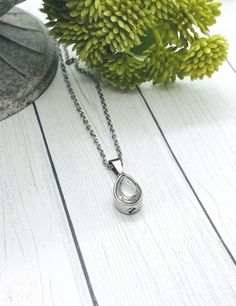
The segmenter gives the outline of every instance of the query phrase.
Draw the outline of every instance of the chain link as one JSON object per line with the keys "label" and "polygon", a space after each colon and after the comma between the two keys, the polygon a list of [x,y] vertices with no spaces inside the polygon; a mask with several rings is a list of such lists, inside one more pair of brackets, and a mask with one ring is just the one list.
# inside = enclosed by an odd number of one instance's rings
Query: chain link
{"label": "chain link", "polygon": [[71,83],[67,70],[66,65],[74,64],[75,69],[81,73],[87,76],[94,82],[102,107],[111,135],[117,155],[120,160],[123,166],[123,158],[120,146],[117,137],[115,130],[112,123],[111,117],[109,113],[102,89],[100,84],[96,77],[88,71],[80,67],[79,66],[78,61],[74,58],[70,58],[67,48],[63,48],[65,56],[65,63],[64,61],[61,49],[58,44],[57,47],[60,65],[63,76],[67,89],[84,125],[91,137],[101,157],[104,166],[109,169],[114,168],[109,163],[102,147],[98,139],[96,134],[93,129],[84,112],[77,98]]}

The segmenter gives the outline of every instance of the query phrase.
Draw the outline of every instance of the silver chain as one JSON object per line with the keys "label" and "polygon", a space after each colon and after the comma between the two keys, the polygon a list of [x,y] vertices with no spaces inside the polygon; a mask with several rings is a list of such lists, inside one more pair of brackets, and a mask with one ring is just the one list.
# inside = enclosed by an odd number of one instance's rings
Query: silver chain
{"label": "silver chain", "polygon": [[88,71],[78,66],[78,61],[74,58],[70,58],[67,48],[63,48],[65,56],[65,63],[63,57],[62,52],[59,46],[57,46],[58,53],[60,65],[64,80],[69,93],[74,104],[79,114],[82,121],[90,135],[101,157],[104,166],[109,169],[112,169],[113,167],[109,162],[99,141],[96,134],[93,129],[84,112],[77,98],[74,90],[71,83],[67,70],[66,65],[74,64],[75,69],[81,73],[87,76],[94,82],[102,107],[112,138],[114,145],[115,149],[120,160],[123,166],[123,159],[121,149],[117,137],[115,130],[112,123],[111,117],[109,113],[102,89],[100,84],[96,77]]}

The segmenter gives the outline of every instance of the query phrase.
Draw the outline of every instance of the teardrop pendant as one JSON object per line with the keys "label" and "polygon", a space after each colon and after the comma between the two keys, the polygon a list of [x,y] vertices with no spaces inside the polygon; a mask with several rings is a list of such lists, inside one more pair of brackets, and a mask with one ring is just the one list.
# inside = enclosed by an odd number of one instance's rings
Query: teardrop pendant
{"label": "teardrop pendant", "polygon": [[133,214],[137,212],[141,209],[142,205],[142,191],[140,187],[136,181],[133,178],[126,174],[122,174],[118,176],[118,177],[115,184],[113,194],[114,192],[114,202],[117,209],[121,212],[125,214]]}
{"label": "teardrop pendant", "polygon": [[114,203],[116,208],[121,212],[128,215],[134,214],[140,210],[142,206],[142,190],[138,183],[130,176],[124,173],[123,170],[122,166],[119,159],[118,159],[110,161],[110,163],[113,167],[112,169],[117,175],[118,173],[118,177],[115,184],[113,192],[114,196]]}

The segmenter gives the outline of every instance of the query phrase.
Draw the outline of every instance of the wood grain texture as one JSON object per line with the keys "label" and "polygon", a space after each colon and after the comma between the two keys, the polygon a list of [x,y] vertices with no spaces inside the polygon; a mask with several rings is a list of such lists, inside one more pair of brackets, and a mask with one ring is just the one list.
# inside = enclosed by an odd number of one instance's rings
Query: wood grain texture
{"label": "wood grain texture", "polygon": [[53,176],[34,111],[32,105],[18,114],[0,123],[0,305],[8,306],[75,305],[92,305],[87,286],[74,246]]}
{"label": "wood grain texture", "polygon": [[[141,97],[135,92],[127,94],[105,88],[105,93],[125,156],[126,171],[135,177],[143,187],[145,208],[141,213],[131,217],[120,215],[112,206],[112,190],[114,179],[113,175],[104,169],[91,141],[84,130],[67,94],[60,74],[44,96],[36,103],[58,175],[82,250],[94,290],[100,305],[236,305],[236,281],[235,266],[223,246],[206,217],[164,142]],[[194,185],[215,224],[233,252],[235,245],[235,210],[233,206],[234,186],[235,147],[232,145],[234,137],[234,108],[232,100],[235,95],[232,84],[227,82],[233,75],[226,64],[223,73],[218,75],[212,81],[194,83],[182,82],[167,88],[146,86],[143,91],[156,115],[173,149]],[[109,157],[114,157],[112,147],[93,87],[90,81],[75,73],[74,82],[80,100],[87,108],[90,118],[95,124],[96,130]],[[40,1],[31,6],[31,10],[36,9]],[[221,93],[220,86],[224,89]]]}
{"label": "wood grain texture", "polygon": [[235,1],[222,0],[222,13],[211,32],[225,35],[229,41],[229,63],[224,64],[219,73],[215,74],[212,79],[196,82],[187,81],[164,87],[155,88],[149,85],[141,87],[141,91],[160,125],[171,147],[203,204],[233,255],[236,259],[236,209],[235,205],[236,193],[236,143],[235,139],[236,133],[236,92],[235,85],[236,77],[232,68],[236,68],[236,59],[235,55],[236,49],[236,23],[235,19],[236,7]]}
{"label": "wood grain texture", "polygon": [[[115,210],[112,204],[112,190],[115,177],[104,169],[92,143],[83,127],[66,90],[60,72],[45,95],[37,101],[37,106],[65,197],[83,253],[92,284],[100,305],[234,305],[236,301],[235,292],[236,280],[235,267],[206,218],[172,158],[142,100],[137,92],[123,93],[104,87],[105,95],[124,151],[126,171],[135,177],[144,189],[144,208],[141,213],[133,216],[123,216]],[[111,159],[114,155],[108,133],[95,91],[89,79],[80,75],[73,70],[73,85],[78,94],[79,101],[86,107],[89,118],[93,123],[105,149]]]}
{"label": "wood grain texture", "polygon": [[236,143],[235,139],[236,135],[236,91],[235,86],[236,76],[227,63],[221,69],[211,80],[207,80],[194,82],[189,81],[181,82],[164,87],[143,86],[141,90],[166,136],[171,147],[200,198],[202,202],[232,253],[236,258],[236,208],[235,204],[236,194]]}

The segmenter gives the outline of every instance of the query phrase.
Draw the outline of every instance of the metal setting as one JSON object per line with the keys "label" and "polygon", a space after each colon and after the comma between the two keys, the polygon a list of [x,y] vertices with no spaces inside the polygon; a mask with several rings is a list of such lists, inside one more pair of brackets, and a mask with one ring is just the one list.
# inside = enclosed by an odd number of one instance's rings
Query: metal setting
{"label": "metal setting", "polygon": [[[140,187],[134,179],[130,176],[124,173],[120,174],[117,179],[113,190],[114,200],[115,208],[116,206],[117,210],[124,214],[129,215],[131,215],[137,213],[142,207],[142,202],[143,196],[141,187]],[[118,196],[118,187],[119,181],[124,177],[125,177],[130,180],[136,184],[137,184],[140,189],[140,193],[141,191],[139,198],[134,202],[122,201]]]}
{"label": "metal setting", "polygon": [[121,175],[123,172],[123,166],[120,159],[118,158],[116,159],[114,159],[109,161],[109,165],[113,166],[112,167],[111,170],[117,175]]}

